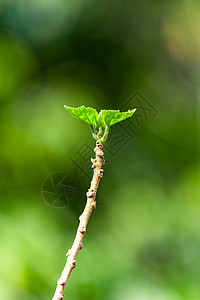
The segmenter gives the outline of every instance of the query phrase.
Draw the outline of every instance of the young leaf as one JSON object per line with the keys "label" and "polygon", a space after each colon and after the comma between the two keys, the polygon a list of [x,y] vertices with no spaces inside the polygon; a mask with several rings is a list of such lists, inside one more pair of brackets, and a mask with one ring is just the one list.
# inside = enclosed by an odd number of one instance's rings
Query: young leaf
{"label": "young leaf", "polygon": [[132,109],[134,110],[129,110],[126,112],[121,112],[118,110],[101,110],[101,112],[100,112],[107,126],[109,126],[109,127],[115,124],[128,118],[132,116],[136,110],[137,109]]}
{"label": "young leaf", "polygon": [[64,105],[64,106],[71,115],[76,118],[80,119],[84,121],[90,125],[94,126],[96,124],[96,120],[98,116],[98,114],[96,110],[90,107],[85,107],[84,105],[76,108],[72,107],[71,107]]}
{"label": "young leaf", "polygon": [[126,112],[120,112],[120,110],[101,110],[98,114],[96,110],[90,107],[81,106],[77,108],[66,106],[64,106],[72,116],[73,116],[84,121],[90,125],[92,133],[92,136],[101,143],[104,143],[107,138],[109,131],[109,127],[132,116],[136,110],[137,109],[129,110]]}
{"label": "young leaf", "polygon": [[99,127],[104,128],[106,127],[106,123],[103,117],[102,118],[102,114],[101,111],[100,111],[96,120],[96,126],[94,127],[101,128]]}

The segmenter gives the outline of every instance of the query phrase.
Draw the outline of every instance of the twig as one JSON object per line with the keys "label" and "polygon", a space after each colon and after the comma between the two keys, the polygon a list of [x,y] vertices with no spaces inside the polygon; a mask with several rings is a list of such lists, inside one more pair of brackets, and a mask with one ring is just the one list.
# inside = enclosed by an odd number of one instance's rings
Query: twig
{"label": "twig", "polygon": [[62,300],[64,296],[64,289],[72,271],[75,267],[76,257],[78,253],[83,247],[82,243],[86,230],[88,222],[92,212],[96,207],[96,202],[95,200],[98,187],[100,180],[103,176],[103,171],[102,167],[105,162],[104,158],[103,149],[103,145],[97,141],[94,151],[96,155],[95,159],[91,159],[92,163],[93,163],[92,167],[94,170],[93,176],[90,187],[86,195],[87,199],[86,205],[82,214],[80,215],[79,220],[80,220],[75,239],[71,249],[69,249],[66,255],[67,257],[67,261],[65,266],[62,272],[61,276],[57,282],[56,290],[54,296],[52,300]]}

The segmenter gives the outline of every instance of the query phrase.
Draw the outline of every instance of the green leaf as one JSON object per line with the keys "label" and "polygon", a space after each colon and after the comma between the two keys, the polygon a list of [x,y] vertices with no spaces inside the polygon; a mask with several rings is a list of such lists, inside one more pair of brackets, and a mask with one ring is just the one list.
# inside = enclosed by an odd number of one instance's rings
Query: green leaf
{"label": "green leaf", "polygon": [[98,128],[102,127],[100,128],[105,128],[106,127],[106,123],[103,117],[102,118],[102,114],[101,111],[100,111],[96,120],[96,127]]}
{"label": "green leaf", "polygon": [[126,112],[121,112],[118,110],[101,110],[101,112],[100,112],[107,126],[109,126],[109,127],[130,117],[133,115],[136,110],[137,109],[132,109],[134,110],[129,110]]}
{"label": "green leaf", "polygon": [[76,108],[72,107],[71,107],[64,105],[64,106],[71,115],[76,118],[80,119],[84,121],[90,125],[94,126],[96,123],[96,119],[97,121],[98,114],[96,110],[90,107],[81,106]]}
{"label": "green leaf", "polygon": [[95,140],[98,140],[99,142],[104,143],[107,138],[109,131],[109,127],[128,118],[132,116],[136,110],[136,109],[125,111],[127,112],[120,112],[120,110],[101,110],[99,113],[94,109],[90,107],[81,106],[76,108],[67,106],[64,106],[70,114],[74,117],[82,120],[89,124],[91,129],[92,134]]}

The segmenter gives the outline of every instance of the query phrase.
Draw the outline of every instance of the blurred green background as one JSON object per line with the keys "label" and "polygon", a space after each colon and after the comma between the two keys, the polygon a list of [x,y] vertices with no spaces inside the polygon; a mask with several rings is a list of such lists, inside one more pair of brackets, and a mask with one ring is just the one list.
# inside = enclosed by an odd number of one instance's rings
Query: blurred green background
{"label": "blurred green background", "polygon": [[[78,160],[80,147],[87,150],[82,159],[93,156],[92,148],[94,144],[88,125],[71,117],[62,105],[76,106],[83,105],[101,109],[119,109],[125,105],[139,107],[133,123],[123,121],[123,127],[118,127],[117,143],[112,141],[112,131],[105,152],[106,166],[97,197],[97,208],[92,215],[84,241],[84,248],[77,256],[77,266],[71,276],[66,289],[66,299],[97,300],[195,300],[200,299],[200,172],[199,164],[200,92],[200,1],[156,1],[152,0],[128,1],[108,1],[20,0],[16,1],[0,0],[0,116],[1,158],[0,179],[1,197],[0,220],[0,299],[15,300],[51,299],[66,259],[65,254],[72,244],[78,223],[78,218],[84,206],[89,182],[86,175],[72,165],[72,157],[90,177],[92,173],[89,158],[86,164]],[[66,184],[73,188],[71,198],[66,197]],[[63,186],[56,183],[64,174],[68,176]],[[63,194],[58,206],[53,196]],[[52,177],[56,184],[51,186]],[[145,104],[146,109],[140,108]],[[127,133],[129,138],[124,140]]]}

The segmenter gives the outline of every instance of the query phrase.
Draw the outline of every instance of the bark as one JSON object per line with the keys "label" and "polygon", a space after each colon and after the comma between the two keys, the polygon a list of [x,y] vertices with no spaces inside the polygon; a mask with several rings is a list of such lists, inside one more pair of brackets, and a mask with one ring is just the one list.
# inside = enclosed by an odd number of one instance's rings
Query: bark
{"label": "bark", "polygon": [[95,159],[91,159],[92,163],[92,168],[94,169],[93,176],[90,187],[86,195],[87,197],[87,201],[83,212],[79,218],[79,225],[77,231],[72,247],[68,251],[66,255],[67,259],[66,264],[59,279],[58,278],[56,290],[54,296],[51,300],[62,300],[64,296],[63,292],[64,292],[65,287],[73,269],[75,268],[76,257],[78,253],[83,247],[82,243],[86,230],[88,222],[92,212],[96,207],[96,195],[98,187],[100,180],[103,176],[103,171],[102,167],[105,162],[104,159],[103,149],[103,145],[97,141],[94,151],[96,155]]}

